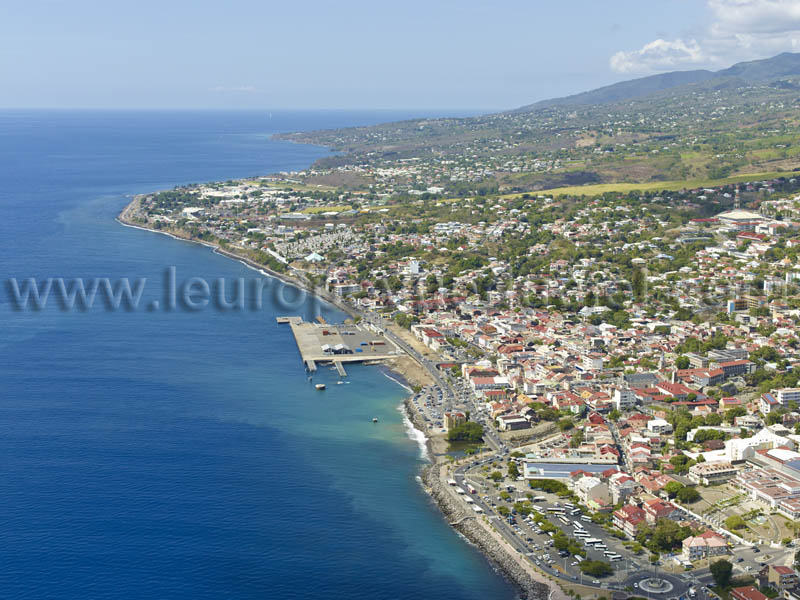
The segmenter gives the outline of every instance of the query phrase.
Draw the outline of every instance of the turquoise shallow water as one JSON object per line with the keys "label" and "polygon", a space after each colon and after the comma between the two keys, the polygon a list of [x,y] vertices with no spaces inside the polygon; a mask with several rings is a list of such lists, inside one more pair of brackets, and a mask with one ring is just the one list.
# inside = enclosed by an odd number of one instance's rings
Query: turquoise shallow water
{"label": "turquoise shallow water", "polygon": [[[405,392],[376,367],[348,366],[348,385],[335,385],[335,372],[322,370],[313,382],[327,381],[327,391],[316,392],[306,378],[288,327],[275,324],[276,314],[313,314],[315,303],[301,297],[289,308],[268,302],[260,312],[63,312],[51,306],[41,312],[15,312],[4,289],[0,299],[0,526],[0,595],[6,598],[498,598],[513,598],[513,589],[446,525],[415,479],[422,462],[419,445],[409,437],[398,408]],[[114,219],[131,194],[192,181],[225,179],[279,170],[304,168],[325,150],[266,140],[271,131],[366,123],[408,116],[373,113],[275,113],[272,120],[255,113],[34,113],[0,112],[0,274],[9,277],[148,277],[146,297],[161,297],[164,268],[174,265],[179,277],[255,277],[256,272],[200,246],[119,225]],[[322,312],[331,321],[343,316],[323,305]]]}

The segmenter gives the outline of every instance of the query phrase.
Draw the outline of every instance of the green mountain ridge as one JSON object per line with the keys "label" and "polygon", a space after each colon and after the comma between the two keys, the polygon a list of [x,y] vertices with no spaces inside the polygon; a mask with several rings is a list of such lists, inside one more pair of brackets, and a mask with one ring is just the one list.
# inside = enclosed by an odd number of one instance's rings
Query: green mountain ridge
{"label": "green mountain ridge", "polygon": [[717,71],[699,70],[668,72],[625,81],[569,96],[541,101],[512,110],[511,113],[530,112],[545,108],[613,103],[645,98],[650,95],[667,91],[678,93],[700,88],[713,89],[725,87],[737,87],[761,83],[792,76],[800,76],[800,53],[790,53],[786,52],[770,58],[738,63],[728,68]]}
{"label": "green mountain ridge", "polygon": [[[794,171],[800,168],[800,53],[786,53],[767,59],[739,63],[719,71],[677,71],[622,82],[572,96],[544,101],[510,111],[465,118],[420,119],[332,130],[282,134],[276,137],[326,146],[339,153],[319,160],[306,183],[368,193],[417,192],[441,188],[447,197],[526,192],[594,184],[654,184],[679,181],[714,180],[757,173]],[[391,186],[384,184],[380,169],[399,170]]]}

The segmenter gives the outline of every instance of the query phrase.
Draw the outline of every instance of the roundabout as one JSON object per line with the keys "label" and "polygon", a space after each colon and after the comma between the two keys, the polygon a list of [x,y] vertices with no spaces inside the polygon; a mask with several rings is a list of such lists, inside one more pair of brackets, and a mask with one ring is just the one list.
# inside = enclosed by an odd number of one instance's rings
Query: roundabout
{"label": "roundabout", "polygon": [[651,571],[643,571],[630,575],[623,584],[629,591],[633,590],[651,598],[662,598],[665,600],[682,596],[687,593],[691,584],[688,583],[679,576],[667,573],[654,573]]}
{"label": "roundabout", "polygon": [[665,594],[672,591],[674,588],[673,584],[667,580],[661,577],[654,576],[639,581],[639,589],[651,594]]}

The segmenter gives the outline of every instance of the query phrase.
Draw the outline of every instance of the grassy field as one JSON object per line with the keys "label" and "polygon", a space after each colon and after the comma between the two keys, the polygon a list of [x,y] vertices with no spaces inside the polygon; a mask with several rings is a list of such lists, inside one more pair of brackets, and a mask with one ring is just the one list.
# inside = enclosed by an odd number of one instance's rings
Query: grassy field
{"label": "grassy field", "polygon": [[351,209],[351,207],[347,205],[333,205],[335,206],[330,206],[308,207],[301,212],[308,214],[314,214],[328,212],[342,212]]}
{"label": "grassy field", "polygon": [[294,182],[259,181],[259,185],[266,187],[282,190],[289,190],[299,192],[326,191],[331,191],[337,189],[331,186],[321,185],[310,185]]}
{"label": "grassy field", "polygon": [[[590,196],[613,192],[648,191],[675,191],[684,189],[709,188],[728,184],[769,179],[780,177],[800,177],[800,172],[763,172],[748,174],[738,175],[720,179],[696,179],[677,181],[661,181],[641,183],[618,183],[596,184],[581,186],[571,186],[544,190],[529,193],[533,195],[561,196],[566,195],[578,196],[583,195]],[[502,197],[509,198],[517,198],[523,194],[510,194]]]}

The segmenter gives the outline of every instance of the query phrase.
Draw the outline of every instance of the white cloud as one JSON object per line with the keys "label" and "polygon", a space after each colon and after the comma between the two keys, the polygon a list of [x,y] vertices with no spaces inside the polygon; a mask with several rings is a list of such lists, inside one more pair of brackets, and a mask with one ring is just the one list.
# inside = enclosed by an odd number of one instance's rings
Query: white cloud
{"label": "white cloud", "polygon": [[686,41],[679,39],[672,41],[666,41],[662,39],[658,39],[645,45],[639,50],[618,52],[611,57],[610,64],[613,70],[620,73],[633,73],[645,71],[671,70],[693,64],[698,65],[708,61],[697,41],[693,40]]}
{"label": "white cloud", "polygon": [[713,20],[699,41],[678,39],[670,41],[659,39],[649,43],[638,50],[617,52],[610,58],[610,67],[618,73],[650,73],[680,69],[727,66],[737,61],[768,57],[784,51],[798,51],[800,47],[800,0],[706,0]]}

